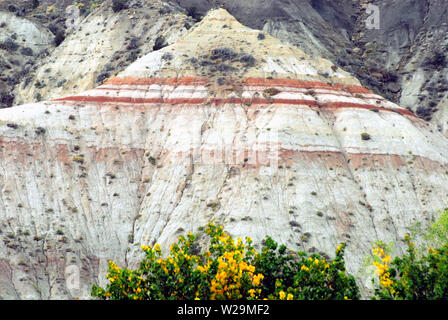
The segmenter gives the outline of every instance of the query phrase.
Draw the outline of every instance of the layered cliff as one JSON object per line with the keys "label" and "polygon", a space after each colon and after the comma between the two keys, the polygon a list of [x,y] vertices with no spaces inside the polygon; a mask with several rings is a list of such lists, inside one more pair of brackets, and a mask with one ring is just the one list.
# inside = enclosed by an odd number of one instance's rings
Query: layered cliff
{"label": "layered cliff", "polygon": [[[365,290],[362,261],[375,240],[396,241],[398,254],[403,246],[401,239],[410,226],[418,222],[426,225],[444,205],[448,192],[448,140],[433,127],[410,112],[362,87],[357,79],[327,60],[309,55],[263,32],[245,27],[223,9],[212,11],[177,42],[140,58],[119,74],[95,89],[58,99],[0,110],[0,236],[0,293],[2,298],[88,298],[91,284],[104,281],[108,259],[133,267],[139,261],[141,244],[161,243],[164,249],[182,232],[194,232],[211,220],[224,225],[232,236],[251,236],[258,244],[267,234],[294,249],[331,254],[339,243],[347,242],[347,265]],[[80,276],[79,286],[67,280],[77,271]]]}

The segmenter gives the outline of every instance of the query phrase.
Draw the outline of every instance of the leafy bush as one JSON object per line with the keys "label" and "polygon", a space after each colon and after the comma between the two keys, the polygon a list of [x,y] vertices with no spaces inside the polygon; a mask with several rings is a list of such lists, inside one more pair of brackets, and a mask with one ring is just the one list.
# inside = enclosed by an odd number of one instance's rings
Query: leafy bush
{"label": "leafy bush", "polygon": [[446,55],[440,51],[437,50],[433,52],[432,55],[426,58],[423,63],[424,66],[436,68],[438,70],[445,67],[447,62]]}
{"label": "leafy bush", "polygon": [[97,82],[98,84],[102,84],[104,81],[110,77],[110,74],[108,72],[104,72],[100,74],[99,74],[97,78]]}
{"label": "leafy bush", "polygon": [[127,9],[127,5],[126,0],[113,0],[112,3],[112,8],[114,12],[118,12],[124,9]]}
{"label": "leafy bush", "polygon": [[58,47],[65,39],[65,32],[61,30],[58,30],[56,34],[54,40],[55,46]]}
{"label": "leafy bush", "polygon": [[196,7],[189,7],[187,10],[187,15],[191,17],[197,22],[201,21],[203,17],[199,12],[198,12]]}
{"label": "leafy bush", "polygon": [[284,246],[280,246],[268,236],[260,253],[255,251],[250,238],[243,240],[238,238],[236,242],[219,227],[209,223],[205,231],[210,241],[208,249],[204,254],[199,254],[196,235],[189,233],[186,237],[180,236],[177,243],[171,245],[169,255],[164,259],[159,245],[152,247],[142,246],[145,256],[137,270],[122,269],[110,260],[107,277],[109,281],[105,289],[95,285],[92,288],[92,296],[104,299],[113,299],[137,300],[150,299],[161,300],[194,299],[198,300],[209,299],[213,300],[238,299],[359,299],[359,290],[352,276],[346,275],[343,261],[344,245],[338,246],[335,261],[327,261],[314,254],[308,258],[305,253],[291,254]]}
{"label": "leafy bush", "polygon": [[166,40],[164,36],[161,35],[156,38],[154,46],[153,45],[153,50],[156,51],[161,49],[167,46]]}
{"label": "leafy bush", "polygon": [[361,133],[361,138],[363,141],[367,141],[371,139],[371,138],[370,134],[366,133]]}
{"label": "leafy bush", "polygon": [[328,261],[316,254],[309,256],[304,252],[299,252],[297,256],[290,254],[284,245],[279,246],[275,241],[268,237],[265,241],[265,245],[262,250],[261,254],[256,256],[255,261],[256,272],[266,275],[263,279],[261,296],[269,299],[284,298],[291,300],[327,300],[360,299],[359,290],[354,277],[345,273],[344,254],[345,244],[338,246],[336,250],[336,258],[332,261]]}
{"label": "leafy bush", "polygon": [[19,46],[10,38],[7,38],[4,42],[0,43],[0,49],[6,50],[12,52],[16,51],[17,50]]}
{"label": "leafy bush", "polygon": [[25,47],[21,49],[20,52],[23,55],[28,56],[32,56],[33,54],[33,53],[32,49],[28,47]]}
{"label": "leafy bush", "polygon": [[36,9],[39,5],[40,4],[39,0],[32,0],[31,4],[31,8],[34,9]]}
{"label": "leafy bush", "polygon": [[253,56],[249,54],[244,54],[246,55],[241,56],[239,60],[244,63],[246,67],[253,67],[255,64],[256,60]]}
{"label": "leafy bush", "polygon": [[213,49],[211,53],[211,59],[215,60],[219,58],[220,59],[223,61],[226,61],[231,60],[237,57],[238,55],[236,52],[231,49],[226,47],[222,47],[222,48]]}
{"label": "leafy bush", "polygon": [[0,108],[5,107],[11,107],[13,103],[15,96],[12,94],[8,92],[4,91],[0,91]]}
{"label": "leafy bush", "polygon": [[[375,291],[375,299],[418,300],[448,299],[448,208],[439,217],[437,221],[426,230],[424,234],[420,236],[424,244],[422,248],[417,249],[415,244],[411,241],[411,237],[408,233],[405,237],[405,241],[407,245],[407,253],[401,257],[397,257],[392,261],[387,249],[380,247],[373,250],[376,259],[373,263],[376,267],[379,278],[379,283]],[[438,249],[433,249],[432,245],[436,245]]]}
{"label": "leafy bush", "polygon": [[374,263],[377,268],[377,272],[380,278],[379,285],[375,291],[375,299],[400,300],[425,300],[448,299],[448,244],[436,250],[429,248],[428,254],[421,257],[417,257],[417,251],[408,234],[405,239],[408,248],[407,252],[404,256],[395,258],[392,262],[389,255],[378,247],[373,253],[382,260]]}

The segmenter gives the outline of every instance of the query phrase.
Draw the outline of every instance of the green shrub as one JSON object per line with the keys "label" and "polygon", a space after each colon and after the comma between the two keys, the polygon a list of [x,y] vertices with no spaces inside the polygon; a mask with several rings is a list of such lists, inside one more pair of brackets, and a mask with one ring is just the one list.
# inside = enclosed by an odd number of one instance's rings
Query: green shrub
{"label": "green shrub", "polygon": [[167,46],[166,40],[164,36],[162,35],[161,35],[157,37],[154,44],[153,49],[155,51],[159,50]]}
{"label": "green shrub", "polygon": [[371,139],[371,136],[367,133],[362,133],[361,135],[361,139],[365,141],[367,141]]}
{"label": "green shrub", "polygon": [[118,12],[124,9],[126,9],[128,8],[126,0],[113,0],[112,3],[112,8],[114,12]]}
{"label": "green shrub", "polygon": [[58,30],[55,36],[54,41],[55,46],[58,47],[65,39],[65,32],[61,30]]}
{"label": "green shrub", "polygon": [[428,254],[418,257],[415,245],[410,239],[409,235],[406,235],[407,253],[401,257],[397,257],[390,263],[390,257],[386,253],[378,252],[374,253],[381,258],[381,262],[374,263],[377,268],[377,272],[380,278],[379,285],[375,290],[375,294],[374,299],[399,300],[431,300],[448,299],[448,243],[438,249],[428,248]]}
{"label": "green shrub", "polygon": [[255,259],[255,271],[265,275],[262,285],[262,289],[261,296],[270,299],[286,297],[291,300],[329,300],[360,299],[358,287],[353,276],[347,275],[345,271],[344,255],[345,243],[338,246],[336,250],[336,257],[333,261],[329,261],[316,254],[309,256],[304,252],[300,252],[297,254],[291,254],[284,245],[279,246],[274,240],[268,237],[262,250],[261,254],[257,255]]}
{"label": "green shrub", "polygon": [[196,7],[189,7],[187,10],[187,15],[193,18],[196,22],[200,22],[202,20],[203,16],[198,12]]}
{"label": "green shrub", "polygon": [[[418,300],[425,300],[448,299],[448,208],[441,213],[437,221],[425,230],[413,228],[414,236],[406,235],[405,240],[407,247],[407,253],[392,260],[389,254],[390,249],[379,248],[375,248],[373,252],[377,259],[373,263],[377,268],[377,273],[379,277],[379,283],[375,291],[374,299]],[[419,239],[421,243],[418,249],[411,239],[415,237]]]}
{"label": "green shrub", "polygon": [[138,270],[122,269],[110,260],[107,278],[109,282],[105,288],[94,285],[92,289],[92,296],[102,299],[121,300],[141,300],[145,299],[166,300],[185,300],[268,299],[359,299],[359,291],[353,277],[345,273],[343,254],[345,245],[337,247],[335,260],[327,261],[316,254],[309,257],[303,251],[293,255],[285,246],[279,246],[272,238],[267,238],[261,252],[256,252],[249,237],[244,242],[239,237],[236,241],[224,232],[222,228],[209,223],[205,231],[209,239],[209,244],[207,252],[200,254],[196,235],[189,233],[186,237],[180,236],[177,243],[171,245],[169,255],[164,259],[159,245],[152,247],[142,246],[145,255]]}

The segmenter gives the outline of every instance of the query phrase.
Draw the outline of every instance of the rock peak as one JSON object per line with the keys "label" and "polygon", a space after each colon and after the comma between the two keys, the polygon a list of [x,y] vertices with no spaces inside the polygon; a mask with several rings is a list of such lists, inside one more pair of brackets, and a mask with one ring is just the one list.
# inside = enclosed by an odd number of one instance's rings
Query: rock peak
{"label": "rock peak", "polygon": [[223,24],[221,25],[232,23],[236,23],[241,25],[234,16],[230,14],[226,9],[222,8],[216,8],[218,9],[213,9],[209,11],[199,24],[202,26],[206,25],[210,23],[214,25],[218,24],[216,22]]}
{"label": "rock peak", "polygon": [[153,77],[172,77],[187,76],[213,78],[246,78],[250,77],[261,78],[290,78],[313,81],[322,81],[342,84],[359,85],[359,81],[329,61],[321,58],[310,57],[301,50],[285,43],[261,31],[252,29],[242,25],[229,13],[224,9],[217,9],[209,12],[205,18],[199,23],[182,39],[171,45],[147,55],[136,61],[123,72],[119,74],[117,78],[124,77],[144,78]]}

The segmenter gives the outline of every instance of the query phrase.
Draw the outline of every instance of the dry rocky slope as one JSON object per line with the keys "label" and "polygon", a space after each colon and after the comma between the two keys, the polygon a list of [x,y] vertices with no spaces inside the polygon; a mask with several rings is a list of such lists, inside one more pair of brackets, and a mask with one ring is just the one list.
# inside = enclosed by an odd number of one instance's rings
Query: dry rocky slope
{"label": "dry rocky slope", "polygon": [[28,74],[16,88],[14,104],[17,105],[35,101],[52,99],[94,88],[108,78],[121,71],[138,58],[154,50],[174,42],[186,32],[188,28],[194,24],[193,19],[186,16],[181,8],[159,1],[144,0],[133,2],[136,4],[125,10],[114,12],[110,3],[106,2],[93,9],[88,16],[84,17],[77,6],[71,6],[64,8],[68,12],[64,27],[68,26],[67,35],[64,41],[36,64],[32,73]]}
{"label": "dry rocky slope", "polygon": [[49,31],[40,25],[26,19],[18,17],[11,13],[0,11],[0,104],[0,108],[12,106],[15,97],[13,93],[14,86],[19,83],[21,78],[31,72],[33,66],[36,62],[36,60],[40,59],[47,49],[53,45],[54,35]]}
{"label": "dry rocky slope", "polygon": [[[426,225],[446,203],[448,195],[448,140],[433,127],[410,112],[362,87],[357,79],[325,59],[314,57],[265,33],[243,26],[224,9],[212,11],[177,42],[144,56],[96,89],[58,99],[0,110],[0,297],[12,299],[88,298],[92,283],[104,284],[108,259],[116,260],[121,266],[135,266],[141,256],[140,245],[160,243],[164,249],[180,234],[197,230],[211,220],[221,224],[234,236],[251,236],[258,244],[267,234],[292,248],[331,255],[338,244],[348,242],[347,263],[349,272],[358,276],[359,283],[365,291],[362,261],[375,240],[396,241],[398,254],[403,247],[401,239],[410,226],[418,222]],[[79,290],[72,276],[77,269],[80,275]]]}

